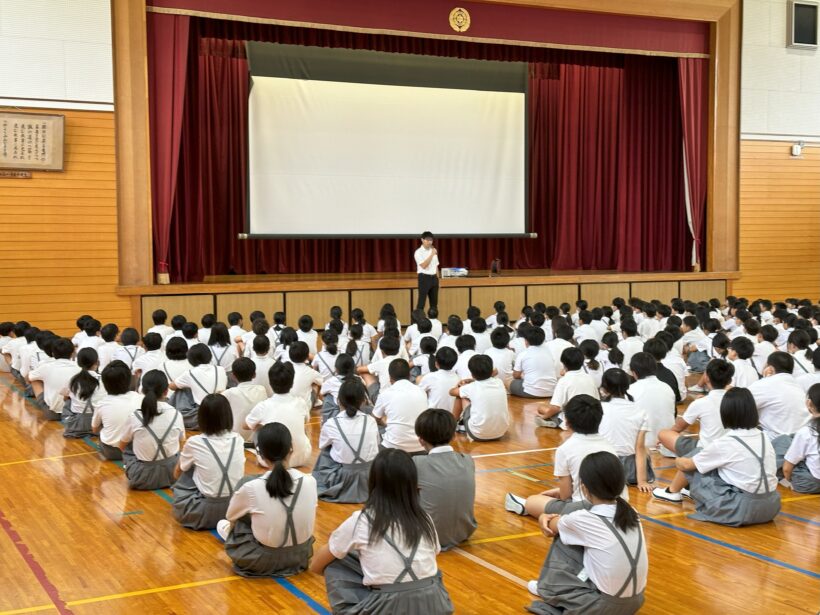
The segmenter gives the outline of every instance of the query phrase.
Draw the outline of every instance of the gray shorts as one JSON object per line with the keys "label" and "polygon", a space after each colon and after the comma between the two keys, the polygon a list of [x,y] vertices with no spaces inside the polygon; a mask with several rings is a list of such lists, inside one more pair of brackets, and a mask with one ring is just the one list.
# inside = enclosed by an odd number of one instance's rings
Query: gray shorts
{"label": "gray shorts", "polygon": [[520,397],[527,398],[540,399],[540,397],[525,392],[524,387],[524,383],[522,379],[513,379],[510,384],[510,393],[515,396]]}
{"label": "gray shorts", "polygon": [[565,500],[561,500],[555,499],[546,504],[545,507],[544,512],[550,514],[568,514],[583,509],[588,509],[591,505],[584,500],[579,501]]}
{"label": "gray shorts", "polygon": [[676,440],[675,447],[675,454],[679,457],[692,457],[700,450],[698,437],[682,436]]}

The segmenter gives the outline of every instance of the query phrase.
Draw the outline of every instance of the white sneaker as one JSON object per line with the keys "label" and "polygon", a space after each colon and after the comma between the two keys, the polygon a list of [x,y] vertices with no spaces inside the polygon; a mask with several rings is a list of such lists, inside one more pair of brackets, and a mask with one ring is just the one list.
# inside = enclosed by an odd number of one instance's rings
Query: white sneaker
{"label": "white sneaker", "polygon": [[680,492],[681,496],[690,500],[694,500],[693,499],[688,488],[682,488]]}
{"label": "white sneaker", "polygon": [[223,519],[217,522],[216,530],[219,535],[225,542],[230,532],[231,526],[230,521]]}
{"label": "white sneaker", "polygon": [[668,490],[668,488],[656,488],[651,492],[654,498],[673,503],[682,503],[682,496],[681,492],[673,493]]}
{"label": "white sneaker", "polygon": [[460,423],[456,425],[456,432],[459,433],[466,433],[466,429],[464,425]]}
{"label": "white sneaker", "polygon": [[702,387],[696,385],[691,387],[690,386],[687,390],[691,393],[698,394],[707,394],[708,390]]}
{"label": "white sneaker", "polygon": [[526,515],[525,499],[508,492],[505,497],[505,509],[510,512],[523,516]]}
{"label": "white sneaker", "polygon": [[540,597],[539,593],[538,592],[538,581],[536,580],[530,580],[527,584],[527,588],[529,592],[530,593],[535,596]]}
{"label": "white sneaker", "polygon": [[553,420],[543,418],[539,416],[535,416],[534,421],[536,426],[539,427],[558,428],[559,426],[557,422]]}

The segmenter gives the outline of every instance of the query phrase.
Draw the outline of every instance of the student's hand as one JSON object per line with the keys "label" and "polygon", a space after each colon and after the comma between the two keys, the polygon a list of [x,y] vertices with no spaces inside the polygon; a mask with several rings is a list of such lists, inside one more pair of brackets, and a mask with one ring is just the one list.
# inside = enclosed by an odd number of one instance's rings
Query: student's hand
{"label": "student's hand", "polygon": [[555,518],[560,516],[557,514],[551,514],[543,513],[539,518],[539,525],[543,534],[547,537],[554,537],[555,533],[550,529],[549,525],[550,521]]}
{"label": "student's hand", "polygon": [[473,382],[474,380],[470,378],[466,379],[460,380],[457,386],[460,387]]}
{"label": "student's hand", "polygon": [[638,483],[637,488],[640,492],[645,493],[651,493],[653,489],[653,488],[648,482],[644,481]]}

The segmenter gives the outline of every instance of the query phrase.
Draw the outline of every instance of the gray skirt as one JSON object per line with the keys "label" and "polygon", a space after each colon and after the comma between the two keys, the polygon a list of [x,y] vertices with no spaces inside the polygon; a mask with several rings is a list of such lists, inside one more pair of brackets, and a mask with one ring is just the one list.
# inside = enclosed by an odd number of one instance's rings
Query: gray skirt
{"label": "gray skirt", "polygon": [[183,418],[184,427],[188,430],[199,430],[198,421],[198,404],[195,403],[191,389],[186,388],[177,390],[174,395],[170,403],[173,407],[179,411]]}
{"label": "gray skirt", "polygon": [[72,438],[81,439],[87,436],[93,436],[94,434],[91,424],[93,415],[91,412],[83,414],[76,414],[64,408],[62,419],[64,430],[63,436],[66,438]]}
{"label": "gray skirt", "polygon": [[334,561],[326,568],[324,573],[328,599],[333,613],[339,615],[446,615],[455,611],[442,579],[441,571],[434,576],[419,580],[376,587],[371,587],[363,585],[363,574],[359,560],[355,555],[349,554],[343,559]]}
{"label": "gray skirt", "polygon": [[100,452],[106,460],[122,460],[123,458],[121,449],[117,447],[111,446],[107,444],[100,441]]}
{"label": "gray skirt", "polygon": [[174,498],[172,506],[172,513],[175,519],[184,527],[196,530],[214,529],[219,521],[225,517],[230,500],[230,496],[220,497],[207,497],[200,492],[193,481],[193,468],[182,474],[172,487]]}
{"label": "gray skirt", "polygon": [[143,461],[138,459],[133,452],[133,447],[130,443],[123,453],[124,466],[130,489],[137,490],[145,490],[166,489],[174,483],[173,473],[179,458],[179,453],[171,457],[154,461]]}
{"label": "gray skirt", "polygon": [[313,544],[315,539],[311,536],[309,540],[301,544],[292,546],[275,548],[264,545],[257,541],[252,532],[250,516],[246,515],[236,521],[225,542],[225,549],[227,554],[233,562],[233,568],[236,573],[245,577],[283,577],[295,575],[307,569],[313,553]]}
{"label": "gray skirt", "polygon": [[535,601],[527,607],[527,611],[541,615],[575,614],[580,615],[632,615],[640,609],[644,601],[643,592],[627,598],[617,598],[600,592],[591,580],[582,581],[577,577],[583,568],[584,547],[565,545],[559,537],[555,537],[540,572],[538,582],[538,593],[541,599]]}
{"label": "gray skirt", "polygon": [[792,443],[794,436],[784,434],[778,436],[771,441],[772,446],[775,452],[776,459],[777,477],[779,478],[783,478],[782,469],[786,454]]}
{"label": "gray skirt", "polygon": [[809,494],[816,494],[820,493],[820,480],[812,475],[805,462],[806,461],[802,461],[794,467],[791,477],[792,488],[795,492]]}
{"label": "gray skirt", "polygon": [[338,415],[340,409],[339,408],[334,398],[330,395],[326,395],[323,400],[323,404],[321,410],[321,420],[322,424]]}
{"label": "gray skirt", "polygon": [[320,452],[312,472],[313,477],[317,480],[318,499],[330,502],[341,503],[362,503],[366,501],[369,493],[368,480],[371,462],[352,464],[343,464],[331,459],[329,446]]}
{"label": "gray skirt", "polygon": [[[636,458],[635,454],[626,456],[619,457],[626,477],[626,483],[629,485],[637,485]],[[655,481],[655,476],[650,457],[647,455],[645,460],[646,468],[646,480],[650,483]]]}
{"label": "gray skirt", "polygon": [[381,386],[378,380],[367,387],[367,393],[371,403],[375,404],[379,394]]}
{"label": "gray skirt", "polygon": [[691,496],[695,502],[696,512],[688,517],[697,520],[737,527],[771,522],[781,509],[780,496],[776,490],[766,494],[754,494],[746,492],[724,481],[719,475],[717,469],[705,474],[697,472],[686,472]]}

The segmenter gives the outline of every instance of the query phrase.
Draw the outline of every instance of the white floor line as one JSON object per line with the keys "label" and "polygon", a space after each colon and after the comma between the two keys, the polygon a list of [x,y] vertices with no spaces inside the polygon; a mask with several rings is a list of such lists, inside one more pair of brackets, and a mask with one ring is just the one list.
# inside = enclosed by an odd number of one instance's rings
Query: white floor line
{"label": "white floor line", "polygon": [[463,550],[461,548],[455,547],[452,551],[497,574],[526,589],[527,587],[527,582],[520,578],[490,563],[485,560]]}
{"label": "white floor line", "polygon": [[557,449],[557,447],[551,447],[549,448],[544,448],[516,451],[503,452],[499,453],[487,454],[475,455],[471,456],[475,459],[500,456],[504,456],[521,454],[537,452],[549,451],[553,451]]}

